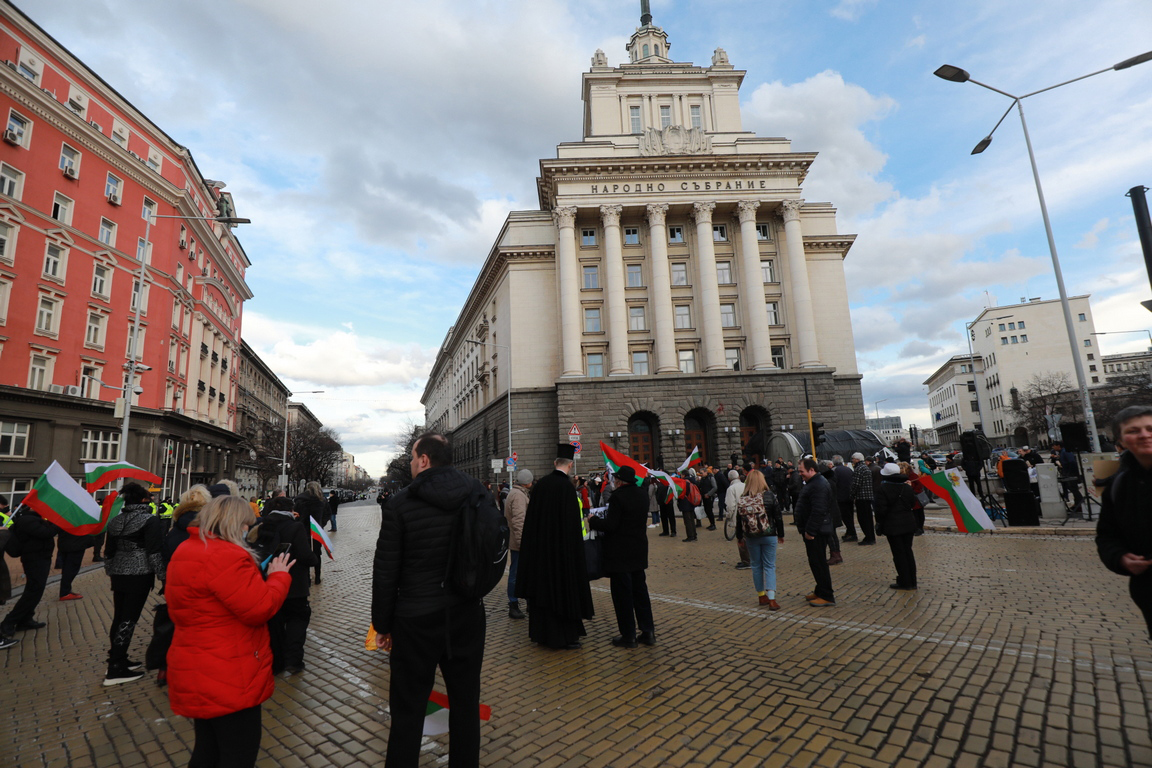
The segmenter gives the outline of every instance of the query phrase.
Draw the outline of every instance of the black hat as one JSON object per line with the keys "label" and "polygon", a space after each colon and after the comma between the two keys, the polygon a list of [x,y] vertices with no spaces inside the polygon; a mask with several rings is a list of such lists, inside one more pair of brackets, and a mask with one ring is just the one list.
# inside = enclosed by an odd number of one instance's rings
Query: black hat
{"label": "black hat", "polygon": [[556,457],[559,459],[574,460],[575,456],[575,448],[573,445],[565,443],[558,443],[557,448]]}
{"label": "black hat", "polygon": [[230,495],[230,489],[225,483],[217,483],[208,488],[210,494],[212,498],[216,498],[222,496]]}
{"label": "black hat", "polygon": [[636,480],[636,474],[633,468],[629,466],[622,466],[615,473],[618,479],[626,483],[630,483],[634,484]]}

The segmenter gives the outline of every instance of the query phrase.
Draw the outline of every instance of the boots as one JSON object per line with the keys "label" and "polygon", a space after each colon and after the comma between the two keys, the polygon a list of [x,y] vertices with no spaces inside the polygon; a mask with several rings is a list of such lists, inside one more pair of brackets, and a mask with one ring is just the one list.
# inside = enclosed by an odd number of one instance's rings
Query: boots
{"label": "boots", "polygon": [[843,558],[841,552],[837,551],[831,553],[827,563],[830,566],[839,564],[843,562]]}

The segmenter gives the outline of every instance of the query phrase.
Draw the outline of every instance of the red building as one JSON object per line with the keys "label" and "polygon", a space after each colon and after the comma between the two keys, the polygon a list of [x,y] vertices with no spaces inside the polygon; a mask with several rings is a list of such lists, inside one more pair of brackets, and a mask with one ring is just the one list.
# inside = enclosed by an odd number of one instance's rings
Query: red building
{"label": "red building", "polygon": [[191,482],[227,475],[236,445],[236,356],[239,350],[243,302],[252,296],[243,276],[250,262],[229,226],[196,219],[236,215],[223,183],[204,178],[190,153],[21,12],[6,3],[0,5],[0,109],[5,124],[0,149],[0,494],[16,495],[55,458],[78,476],[83,461],[119,457],[119,423],[113,404],[121,396],[136,301],[143,301],[137,357],[144,367],[136,382],[143,392],[134,398],[127,459],[164,473],[169,492],[179,492]]}

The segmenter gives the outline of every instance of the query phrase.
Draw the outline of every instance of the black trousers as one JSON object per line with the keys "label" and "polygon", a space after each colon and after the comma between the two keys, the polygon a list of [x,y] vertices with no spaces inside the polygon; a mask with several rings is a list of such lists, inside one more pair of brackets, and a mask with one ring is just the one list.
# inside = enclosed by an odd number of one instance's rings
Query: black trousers
{"label": "black trousers", "polygon": [[93,540],[94,542],[93,547],[94,557],[101,557],[101,554],[105,545],[107,533],[106,531],[102,531],[101,533],[97,534]]}
{"label": "black trousers", "polygon": [[303,667],[304,651],[307,630],[312,612],[307,597],[287,598],[281,608],[268,623],[271,650],[273,655],[272,673],[278,673],[289,667]]}
{"label": "black trousers", "polygon": [[840,553],[841,551],[840,540],[834,528],[831,534],[826,534],[826,542],[830,553]]}
{"label": "black trousers", "polygon": [[905,534],[887,536],[897,574],[896,582],[900,587],[913,588],[917,586],[916,564],[913,552],[913,544],[914,534],[910,532]]}
{"label": "black trousers", "polygon": [[195,742],[188,768],[251,768],[255,765],[259,752],[262,733],[261,720],[261,705],[252,707],[212,719],[194,719]]}
{"label": "black trousers", "polygon": [[133,637],[135,628],[148,598],[149,591],[126,591],[113,589],[113,618],[109,634],[110,646],[108,662],[109,668],[121,668],[127,664],[129,647]]}
{"label": "black trousers", "polygon": [[619,631],[622,638],[629,640],[635,636],[637,626],[644,632],[654,632],[654,623],[650,599],[646,583],[646,575],[644,569],[632,572],[609,573],[611,595]]}
{"label": "black trousers", "polygon": [[1129,577],[1129,591],[1131,597],[1141,611],[1147,624],[1150,637],[1152,637],[1152,569],[1138,576]]}
{"label": "black trousers", "polygon": [[697,520],[693,509],[681,511],[682,520],[685,528],[686,538],[693,540],[697,538]]}
{"label": "black trousers", "polygon": [[417,617],[395,617],[392,628],[391,673],[389,695],[391,719],[385,768],[415,768],[419,762],[423,723],[428,700],[435,681],[435,672],[438,666],[444,679],[450,704],[449,713],[450,745],[449,768],[474,768],[479,765],[480,723],[479,719],[480,679],[485,640],[486,619],[483,605],[478,601],[473,605],[460,605],[452,608],[449,615],[450,626],[445,630],[446,613],[441,611]]}
{"label": "black trousers", "polygon": [[315,557],[315,583],[321,583],[321,575],[322,561],[326,554],[320,542],[313,540],[312,545],[313,553]]}
{"label": "black trousers", "polygon": [[715,526],[715,521],[713,509],[715,499],[706,497],[703,500],[703,506],[707,517],[711,526]]}
{"label": "black trousers", "polygon": [[672,536],[676,536],[676,517],[674,504],[660,504],[660,513],[662,532]]}
{"label": "black trousers", "polygon": [[20,557],[26,578],[26,585],[21,596],[0,625],[5,635],[17,626],[33,619],[35,611],[43,595],[52,564],[51,554],[46,555],[27,555]]}
{"label": "black trousers", "polygon": [[859,524],[862,540],[869,540],[874,541],[876,536],[873,515],[873,501],[870,499],[856,499],[854,503],[857,520]]}
{"label": "black trousers", "polygon": [[817,597],[831,601],[835,600],[832,584],[830,571],[825,554],[827,543],[825,534],[818,534],[811,540],[801,534],[806,550],[809,566],[816,583],[814,591]]}
{"label": "black trousers", "polygon": [[857,538],[857,532],[855,527],[853,514],[854,508],[852,499],[838,501],[838,505],[840,509],[841,518],[846,530],[846,537]]}
{"label": "black trousers", "polygon": [[59,553],[58,558],[61,562],[61,568],[62,574],[60,584],[60,598],[72,592],[72,587],[73,581],[81,568],[84,556],[84,550],[79,551]]}

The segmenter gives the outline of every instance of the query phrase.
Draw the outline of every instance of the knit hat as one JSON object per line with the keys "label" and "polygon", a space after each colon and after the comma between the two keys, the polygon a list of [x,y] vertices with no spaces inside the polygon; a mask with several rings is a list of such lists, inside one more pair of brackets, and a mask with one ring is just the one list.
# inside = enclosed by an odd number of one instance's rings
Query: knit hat
{"label": "knit hat", "polygon": [[531,471],[527,469],[522,469],[517,474],[517,480],[518,484],[526,486],[531,484],[533,481],[533,475]]}
{"label": "knit hat", "polygon": [[861,452],[857,452],[852,454],[851,459],[852,462],[864,461],[864,456]]}
{"label": "knit hat", "polygon": [[883,476],[891,476],[902,473],[897,463],[888,463],[881,468],[880,473]]}
{"label": "knit hat", "polygon": [[213,498],[228,495],[230,495],[230,490],[226,484],[218,483],[208,487],[209,492]]}

